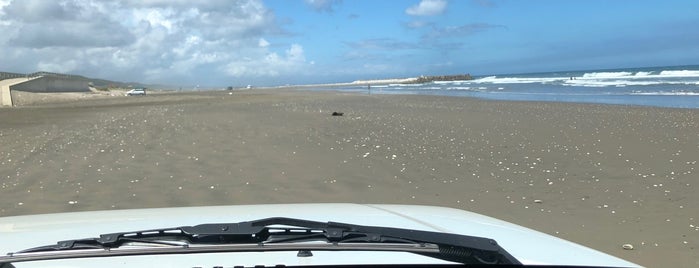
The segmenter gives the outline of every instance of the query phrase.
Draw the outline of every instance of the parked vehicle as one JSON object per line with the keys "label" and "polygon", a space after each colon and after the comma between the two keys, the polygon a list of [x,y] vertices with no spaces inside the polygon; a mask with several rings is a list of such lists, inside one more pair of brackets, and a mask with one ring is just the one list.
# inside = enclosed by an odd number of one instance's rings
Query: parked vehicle
{"label": "parked vehicle", "polygon": [[146,95],[146,91],[145,88],[135,88],[126,92],[127,97],[128,96],[145,95]]}

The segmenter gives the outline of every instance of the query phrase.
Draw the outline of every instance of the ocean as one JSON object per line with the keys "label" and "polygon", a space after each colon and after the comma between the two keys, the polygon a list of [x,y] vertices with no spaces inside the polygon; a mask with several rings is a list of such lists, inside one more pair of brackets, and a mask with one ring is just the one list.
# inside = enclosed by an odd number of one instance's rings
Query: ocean
{"label": "ocean", "polygon": [[631,105],[699,109],[699,64],[690,66],[682,66],[575,71],[481,76],[476,77],[472,80],[435,82],[420,84],[402,84],[372,85],[370,91],[365,84],[339,87],[334,89],[342,91],[363,92],[369,94],[415,94],[472,97],[487,99],[521,101],[543,101]]}

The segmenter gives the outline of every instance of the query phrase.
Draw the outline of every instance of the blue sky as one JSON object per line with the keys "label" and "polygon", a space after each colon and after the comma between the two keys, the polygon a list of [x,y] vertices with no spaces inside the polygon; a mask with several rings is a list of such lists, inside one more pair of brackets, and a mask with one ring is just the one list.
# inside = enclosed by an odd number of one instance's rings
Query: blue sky
{"label": "blue sky", "polygon": [[699,1],[691,0],[646,1],[640,0],[399,0],[386,1],[366,0],[229,0],[194,1],[182,0],[134,0],[112,1],[82,0],[0,0],[0,71],[22,72],[47,71],[70,73],[123,81],[208,86],[244,85],[271,85],[340,82],[368,79],[409,77],[429,75],[471,73],[477,75],[571,70],[699,64]]}

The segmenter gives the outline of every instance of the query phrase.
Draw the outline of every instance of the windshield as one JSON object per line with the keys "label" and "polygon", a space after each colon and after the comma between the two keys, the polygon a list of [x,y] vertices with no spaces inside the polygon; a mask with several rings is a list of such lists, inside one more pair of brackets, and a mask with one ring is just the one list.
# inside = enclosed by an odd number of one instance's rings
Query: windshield
{"label": "windshield", "polygon": [[[696,194],[699,146],[699,1],[593,1],[423,0],[377,1],[306,0],[108,1],[86,0],[0,0],[0,217],[108,210],[254,204],[334,203],[430,205],[471,211],[534,229],[646,266],[695,266],[699,260],[696,248],[699,243],[699,198]],[[467,231],[441,227],[432,217],[410,219],[438,231]],[[63,239],[93,237],[118,230],[109,229],[36,243],[38,247]],[[356,224],[379,218],[377,210],[358,218]],[[3,230],[13,230],[9,225],[0,225],[0,242]],[[234,217],[219,222],[240,222]]]}

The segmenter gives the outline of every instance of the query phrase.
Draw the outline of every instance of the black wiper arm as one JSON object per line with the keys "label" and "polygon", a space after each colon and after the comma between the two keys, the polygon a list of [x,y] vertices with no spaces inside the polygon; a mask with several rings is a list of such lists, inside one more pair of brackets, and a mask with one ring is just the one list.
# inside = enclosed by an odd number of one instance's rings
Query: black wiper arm
{"label": "black wiper arm", "polygon": [[[235,223],[219,223],[140,231],[104,234],[97,238],[92,238],[62,241],[52,245],[24,250],[13,254],[80,249],[105,249],[116,248],[130,242],[137,242],[178,246],[193,244],[268,244],[303,241],[326,241],[330,243],[376,243],[378,247],[382,243],[433,244],[438,246],[438,252],[430,253],[417,253],[440,259],[468,264],[519,264],[521,263],[499,246],[495,240],[487,238],[407,229],[369,226],[332,222],[320,222],[289,218],[278,217]],[[301,249],[304,244],[298,244]]]}

